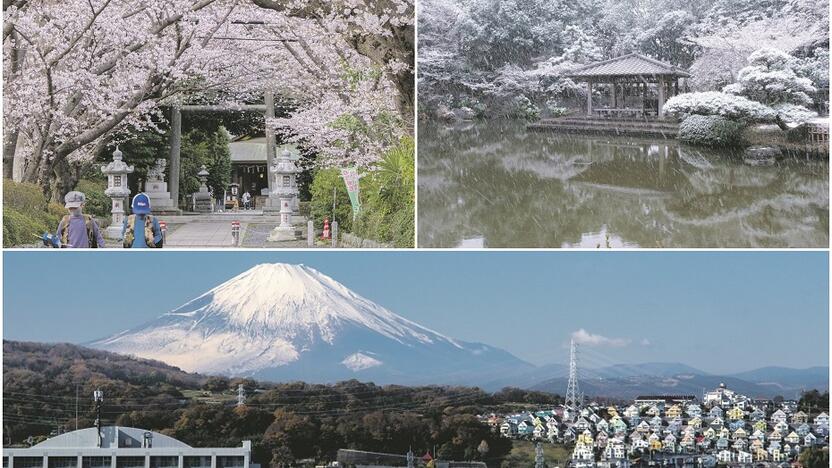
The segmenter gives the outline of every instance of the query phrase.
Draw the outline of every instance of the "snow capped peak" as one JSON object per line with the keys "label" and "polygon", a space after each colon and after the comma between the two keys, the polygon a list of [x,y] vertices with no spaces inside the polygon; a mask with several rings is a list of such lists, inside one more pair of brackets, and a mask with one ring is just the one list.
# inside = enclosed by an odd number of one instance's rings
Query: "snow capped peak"
{"label": "snow capped peak", "polygon": [[[460,374],[485,364],[493,365],[495,352],[478,352],[474,345],[459,342],[404,318],[356,294],[340,283],[308,266],[276,263],[257,265],[222,283],[196,298],[146,324],[91,343],[91,347],[162,361],[188,371],[214,374],[306,378],[318,381],[353,377],[355,372],[372,370],[373,375],[396,379],[412,379],[409,370],[429,360],[437,373],[443,365],[448,378],[464,379]],[[497,351],[497,359],[507,360],[509,368],[522,363],[509,354],[501,358]]]}
{"label": "snow capped peak", "polygon": [[403,342],[413,339],[423,342],[431,342],[438,339],[454,343],[451,339],[407,320],[354,293],[340,283],[310,267],[280,263],[258,265],[223,283],[166,315],[171,316],[188,316],[200,321],[221,319],[231,327],[245,329],[254,334],[278,332],[284,338],[291,339],[298,335],[308,336],[317,335],[327,342],[332,342],[338,330],[348,325],[356,325],[369,328],[385,336]]}
{"label": "snow capped peak", "polygon": [[352,371],[356,372],[379,366],[383,364],[380,360],[361,352],[358,352],[346,357],[341,363]]}

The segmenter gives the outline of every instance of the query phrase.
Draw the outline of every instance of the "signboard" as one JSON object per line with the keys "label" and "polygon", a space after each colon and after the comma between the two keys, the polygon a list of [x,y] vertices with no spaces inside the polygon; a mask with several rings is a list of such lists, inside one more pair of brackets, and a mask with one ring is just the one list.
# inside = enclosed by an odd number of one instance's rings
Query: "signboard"
{"label": "signboard", "polygon": [[351,202],[353,213],[353,217],[355,218],[360,210],[359,189],[359,181],[360,177],[355,167],[350,168],[341,168],[341,175],[345,183],[348,194]]}

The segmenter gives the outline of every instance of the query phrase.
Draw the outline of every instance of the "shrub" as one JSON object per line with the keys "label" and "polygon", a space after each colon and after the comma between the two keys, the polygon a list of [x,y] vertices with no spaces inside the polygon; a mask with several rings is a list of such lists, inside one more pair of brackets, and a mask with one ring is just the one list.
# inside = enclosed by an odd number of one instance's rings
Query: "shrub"
{"label": "shrub", "polygon": [[679,138],[683,141],[694,144],[712,146],[725,146],[736,145],[742,142],[741,134],[745,125],[720,116],[708,115],[690,115],[683,120],[679,128]]}
{"label": "shrub", "polygon": [[720,116],[728,119],[737,120],[749,123],[754,122],[773,122],[776,118],[776,112],[769,107],[741,96],[711,91],[680,94],[668,100],[664,107],[664,112],[684,118],[690,115],[711,116]]}
{"label": "shrub", "polygon": [[4,207],[11,207],[23,212],[42,210],[46,207],[47,203],[42,190],[38,185],[29,183],[19,183],[5,178],[3,185],[3,201]]}
{"label": "shrub", "polygon": [[54,232],[60,219],[67,212],[62,206],[56,203],[49,203],[38,185],[25,183],[19,183],[6,179],[3,184],[3,247],[9,247],[37,243],[36,237],[47,231]]}
{"label": "shrub", "polygon": [[5,207],[3,218],[3,247],[12,247],[27,244],[32,244],[36,242],[35,236],[47,231],[55,230],[55,226],[49,225],[42,219],[24,214],[13,208]]}
{"label": "shrub", "polygon": [[354,220],[346,187],[338,169],[317,169],[310,190],[312,198],[310,205],[311,215],[317,227],[321,226],[325,215],[332,220],[333,189],[336,201],[335,213],[341,232],[351,232],[360,237],[400,247],[413,247],[415,232],[414,213],[415,152],[413,138],[405,138],[396,146],[388,151],[376,169],[362,174],[360,186],[361,211]]}
{"label": "shrub", "polygon": [[324,217],[328,217],[331,223],[333,219],[333,191],[335,191],[335,210],[334,217],[338,222],[340,231],[351,232],[352,224],[352,209],[346,187],[340,175],[340,171],[336,168],[316,169],[310,189],[311,196],[310,213],[317,229],[322,227]]}
{"label": "shrub", "polygon": [[111,207],[111,199],[105,194],[106,184],[106,180],[101,180],[81,179],[77,184],[74,190],[85,193],[86,200],[84,210],[85,213],[93,215],[97,218],[104,219],[109,216]]}
{"label": "shrub", "polygon": [[359,236],[400,247],[413,247],[415,232],[414,216],[415,212],[414,207],[415,195],[414,190],[415,156],[413,138],[404,138],[398,145],[387,152],[376,170],[362,177],[362,188],[364,201],[361,214],[356,221],[355,232]]}
{"label": "shrub", "polygon": [[469,96],[464,96],[458,99],[457,104],[453,107],[460,108],[467,107],[473,111],[476,118],[481,118],[485,117],[487,109],[486,105],[476,98]]}
{"label": "shrub", "polygon": [[568,108],[560,106],[558,100],[549,99],[546,103],[546,109],[549,115],[553,117],[559,117],[568,114]]}
{"label": "shrub", "polygon": [[785,103],[772,106],[781,120],[788,123],[799,124],[804,123],[818,116],[817,113],[803,106],[792,104]]}
{"label": "shrub", "polygon": [[513,117],[529,120],[538,120],[540,117],[540,110],[529,98],[524,95],[519,95],[514,100],[514,104]]}

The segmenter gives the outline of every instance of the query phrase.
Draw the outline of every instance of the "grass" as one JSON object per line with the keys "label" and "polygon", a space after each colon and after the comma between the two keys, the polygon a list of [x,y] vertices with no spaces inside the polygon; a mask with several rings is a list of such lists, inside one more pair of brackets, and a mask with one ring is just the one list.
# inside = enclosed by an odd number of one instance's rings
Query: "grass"
{"label": "grass", "polygon": [[194,400],[208,404],[221,404],[236,400],[236,394],[228,392],[221,393],[211,392],[203,390],[190,390],[186,389],[181,391],[184,397],[190,400]]}
{"label": "grass", "polygon": [[[566,446],[558,444],[552,444],[545,442],[541,442],[547,467],[564,467],[567,461],[571,456],[571,450]],[[509,455],[510,459],[525,462],[527,459],[530,467],[534,465],[535,453],[535,442],[520,440],[514,440],[512,449]]]}

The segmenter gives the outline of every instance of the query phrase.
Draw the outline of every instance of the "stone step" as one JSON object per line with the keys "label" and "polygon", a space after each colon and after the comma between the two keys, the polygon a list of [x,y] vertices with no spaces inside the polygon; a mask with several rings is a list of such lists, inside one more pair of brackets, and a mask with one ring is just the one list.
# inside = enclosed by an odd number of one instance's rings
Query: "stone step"
{"label": "stone step", "polygon": [[634,127],[647,126],[653,128],[665,128],[675,130],[679,128],[679,124],[675,122],[659,121],[616,120],[600,120],[590,119],[568,118],[561,118],[559,119],[544,119],[537,123],[542,124],[566,124],[607,127]]}
{"label": "stone step", "polygon": [[664,138],[676,138],[678,134],[678,129],[673,129],[644,126],[591,126],[571,124],[555,124],[551,123],[543,124],[530,124],[527,128],[532,131],[544,131],[571,133],[608,134],[619,135],[642,136],[660,136]]}
{"label": "stone step", "polygon": [[588,121],[603,121],[642,122],[679,123],[675,118],[640,117],[638,118],[608,117],[577,115],[565,115],[558,117],[550,117],[541,120],[557,120],[570,119]]}

